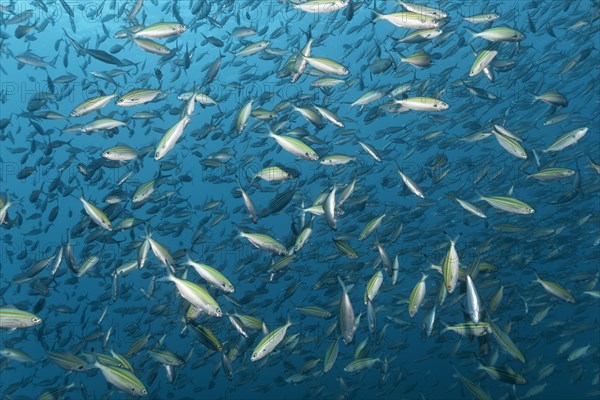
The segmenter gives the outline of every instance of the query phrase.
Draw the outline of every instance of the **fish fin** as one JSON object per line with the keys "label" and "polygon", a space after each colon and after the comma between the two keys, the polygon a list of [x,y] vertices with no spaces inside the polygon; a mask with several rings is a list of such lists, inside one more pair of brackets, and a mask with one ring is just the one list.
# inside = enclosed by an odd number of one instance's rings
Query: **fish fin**
{"label": "fish fin", "polygon": [[477,197],[478,195],[477,201],[481,201],[484,200],[485,196],[483,196],[477,189],[475,190]]}
{"label": "fish fin", "polygon": [[479,36],[477,35],[481,32],[478,32],[469,27],[465,27],[466,30],[471,36],[468,42],[469,44]]}

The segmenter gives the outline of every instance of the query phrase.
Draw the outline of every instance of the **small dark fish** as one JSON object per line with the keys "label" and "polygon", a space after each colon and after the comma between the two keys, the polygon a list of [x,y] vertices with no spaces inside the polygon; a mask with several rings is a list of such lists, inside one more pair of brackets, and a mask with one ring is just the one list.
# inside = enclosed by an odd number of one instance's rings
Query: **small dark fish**
{"label": "small dark fish", "polygon": [[261,211],[260,215],[261,219],[270,215],[275,214],[284,209],[289,203],[293,197],[296,191],[296,187],[295,186],[278,194],[270,201],[269,206]]}
{"label": "small dark fish", "polygon": [[17,173],[16,177],[21,180],[24,179],[25,179],[30,176],[36,171],[35,167],[25,167]]}

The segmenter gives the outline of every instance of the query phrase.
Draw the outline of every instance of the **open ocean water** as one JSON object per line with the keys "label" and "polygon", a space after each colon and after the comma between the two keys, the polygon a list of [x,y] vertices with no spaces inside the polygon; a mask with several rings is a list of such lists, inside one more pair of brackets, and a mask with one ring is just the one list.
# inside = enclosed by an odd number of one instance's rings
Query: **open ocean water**
{"label": "open ocean water", "polygon": [[600,95],[599,91],[600,5],[597,1],[440,1],[415,4],[398,1],[119,1],[17,0],[0,2],[0,389],[3,399],[359,399],[600,399]]}

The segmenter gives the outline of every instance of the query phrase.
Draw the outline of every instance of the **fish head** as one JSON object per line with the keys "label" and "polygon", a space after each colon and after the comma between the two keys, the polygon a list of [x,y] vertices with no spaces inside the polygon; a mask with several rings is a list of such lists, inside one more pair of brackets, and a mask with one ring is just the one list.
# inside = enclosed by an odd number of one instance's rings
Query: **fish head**
{"label": "fish head", "polygon": [[578,129],[575,134],[575,138],[579,139],[581,138],[588,132],[589,128],[588,127],[584,127],[579,129]]}
{"label": "fish head", "polygon": [[131,390],[131,394],[136,397],[146,397],[148,394],[147,390],[143,387],[132,387]]}
{"label": "fish head", "polygon": [[434,108],[435,106],[438,110],[443,111],[449,109],[450,107],[448,104],[442,101],[441,101],[434,103]]}

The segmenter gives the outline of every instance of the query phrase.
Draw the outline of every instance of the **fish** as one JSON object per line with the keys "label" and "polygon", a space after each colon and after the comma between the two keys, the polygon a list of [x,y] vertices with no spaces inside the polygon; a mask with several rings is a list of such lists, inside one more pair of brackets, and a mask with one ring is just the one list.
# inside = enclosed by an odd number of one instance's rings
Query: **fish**
{"label": "fish", "polygon": [[526,203],[512,197],[496,196],[482,196],[481,194],[480,199],[486,202],[493,207],[497,209],[505,211],[510,213],[521,214],[526,215],[535,213],[534,209]]}
{"label": "fish", "polygon": [[481,218],[487,218],[487,215],[480,209],[474,205],[470,203],[465,200],[462,200],[458,198],[455,198],[455,199],[463,209],[464,209],[472,214]]}
{"label": "fish", "polygon": [[380,269],[373,275],[367,284],[364,297],[364,302],[366,305],[368,301],[372,302],[377,294],[381,286],[383,279],[383,274]]}
{"label": "fish", "polygon": [[470,392],[476,398],[480,400],[491,400],[492,398],[486,391],[482,389],[478,386],[472,381],[467,378],[458,371],[454,365],[453,367],[459,379],[463,384]]}
{"label": "fish", "polygon": [[350,0],[308,0],[308,1],[293,5],[294,8],[301,10],[308,13],[326,13],[338,11],[348,6]]}
{"label": "fish", "polygon": [[117,99],[116,104],[122,107],[130,107],[139,105],[151,102],[164,95],[163,91],[151,89],[135,89],[126,93]]}
{"label": "fish", "polygon": [[286,324],[268,333],[257,345],[254,349],[251,356],[251,361],[257,361],[270,354],[284,339],[286,335],[288,329],[292,324],[289,320]]}
{"label": "fish", "polygon": [[177,366],[184,365],[185,361],[167,350],[153,348],[148,351],[148,355],[149,354],[151,358],[164,365]]}
{"label": "fish", "polygon": [[544,289],[548,293],[558,298],[563,300],[568,303],[576,303],[575,299],[571,293],[559,284],[550,281],[542,280],[538,275],[537,271],[534,271],[536,278],[533,282],[539,283]]}
{"label": "fish", "polygon": [[160,280],[169,281],[175,284],[181,296],[197,308],[208,315],[215,317],[221,317],[223,314],[220,307],[214,298],[203,288],[187,280],[178,278],[173,275],[168,268],[166,268],[167,276],[159,279]]}
{"label": "fish", "polygon": [[577,143],[580,139],[584,137],[589,130],[588,126],[574,129],[564,134],[551,145],[542,151],[543,153],[560,151],[564,149]]}
{"label": "fish", "polygon": [[484,14],[479,14],[471,16],[465,17],[462,18],[467,21],[475,24],[486,23],[492,22],[502,17],[501,16],[501,15],[497,13],[482,13]]}
{"label": "fish", "polygon": [[420,29],[431,29],[438,28],[440,25],[439,18],[428,15],[409,11],[392,13],[393,14],[383,14],[373,11],[375,15],[374,21],[383,20],[387,21],[399,28]]}
{"label": "fish", "polygon": [[291,153],[301,158],[308,160],[315,161],[319,159],[318,154],[309,146],[300,140],[289,136],[279,135],[269,132],[269,136],[274,139],[282,148]]}
{"label": "fish", "polygon": [[469,77],[474,77],[485,70],[497,55],[499,53],[495,50],[487,49],[478,54],[476,59],[471,67],[469,73]]}
{"label": "fish", "polygon": [[226,293],[232,293],[236,290],[233,285],[222,273],[215,269],[207,265],[196,262],[188,258],[186,265],[192,266],[201,277],[214,286],[220,290]]}
{"label": "fish", "polygon": [[475,286],[469,274],[466,275],[467,285],[467,308],[472,322],[476,325],[479,323],[481,315],[481,306],[479,296]]}
{"label": "fish", "polygon": [[503,349],[509,354],[520,361],[521,363],[526,364],[526,359],[523,353],[506,333],[493,322],[489,322],[489,327],[493,336]]}
{"label": "fish", "polygon": [[252,105],[254,101],[255,100],[250,100],[249,102],[244,105],[238,114],[235,124],[235,129],[238,134],[242,133],[246,125],[251,114],[252,109]]}
{"label": "fish", "polygon": [[495,130],[492,131],[492,132],[496,138],[499,144],[508,152],[512,155],[518,158],[523,159],[527,159],[527,153],[519,143],[518,141],[513,138]]}
{"label": "fish", "polygon": [[327,223],[331,228],[334,232],[337,228],[336,213],[336,202],[335,198],[337,189],[335,185],[327,196],[323,205],[323,212],[325,216]]}
{"label": "fish", "polygon": [[85,211],[92,220],[95,223],[101,227],[109,231],[112,231],[112,223],[104,213],[104,212],[91,203],[87,201],[81,195],[78,199],[82,202]]}
{"label": "fish", "polygon": [[19,329],[32,327],[37,325],[43,322],[41,318],[37,316],[26,311],[8,307],[2,307],[0,310],[0,328],[7,329]]}
{"label": "fish", "polygon": [[353,340],[357,327],[355,323],[355,317],[353,308],[348,294],[347,289],[340,277],[338,275],[338,280],[342,288],[343,293],[340,302],[340,308],[339,319],[340,329],[343,341],[346,345],[350,344]]}
{"label": "fish", "polygon": [[148,392],[144,385],[134,373],[127,369],[111,365],[105,365],[96,360],[91,366],[100,370],[105,379],[122,391],[134,397],[147,397]]}
{"label": "fish", "polygon": [[534,98],[536,100],[540,100],[554,106],[561,107],[568,107],[568,101],[564,95],[555,90],[549,92],[539,95],[535,95]]}
{"label": "fish", "polygon": [[144,27],[133,34],[133,38],[150,38],[148,39],[167,38],[173,36],[178,36],[188,30],[187,26],[179,23],[173,22],[160,22],[162,23],[157,23]]}
{"label": "fish", "polygon": [[517,373],[511,369],[502,369],[484,365],[479,363],[478,369],[484,371],[491,377],[496,380],[499,380],[511,384],[518,385],[522,385],[527,384],[527,380],[522,375]]}
{"label": "fish", "polygon": [[372,368],[376,364],[382,361],[377,358],[361,358],[353,361],[344,367],[345,372],[355,373],[363,371],[365,369]]}
{"label": "fish", "polygon": [[421,306],[426,293],[426,280],[428,276],[423,273],[421,279],[417,283],[413,289],[410,295],[408,305],[409,316],[412,318],[417,314]]}
{"label": "fish", "polygon": [[327,74],[339,76],[344,76],[350,74],[349,70],[344,66],[331,59],[321,57],[305,56],[300,52],[301,57],[312,67],[317,70]]}
{"label": "fish", "polygon": [[[443,261],[442,266],[442,272],[444,279],[444,284],[446,289],[449,294],[452,294],[456,287],[458,281],[459,275],[459,258],[455,247],[456,239],[450,241],[450,247]],[[467,292],[467,298],[470,302],[472,300]],[[469,285],[467,280],[467,289],[469,289]]]}
{"label": "fish", "polygon": [[482,38],[494,42],[502,42],[506,41],[511,42],[519,42],[525,39],[526,37],[523,33],[516,29],[505,26],[500,26],[487,29],[481,32],[474,33],[473,36],[475,38]]}
{"label": "fish", "polygon": [[323,372],[326,373],[330,371],[333,367],[338,356],[339,352],[339,340],[336,338],[329,346],[324,359],[323,366]]}
{"label": "fish", "polygon": [[407,108],[411,110],[419,111],[432,112],[439,112],[448,110],[451,107],[447,103],[441,100],[435,98],[421,97],[412,97],[399,100],[395,100],[395,103]]}
{"label": "fish", "polygon": [[173,148],[183,133],[184,130],[191,120],[189,116],[185,116],[167,130],[157,145],[155,153],[154,158],[157,161],[165,157]]}
{"label": "fish", "polygon": [[116,93],[112,93],[114,94],[104,96],[100,96],[89,99],[80,104],[73,109],[70,114],[71,117],[78,117],[97,111],[101,109],[109,103],[112,99],[116,97]]}
{"label": "fish", "polygon": [[127,145],[121,145],[113,147],[106,150],[102,153],[102,157],[114,161],[130,161],[138,159],[139,154],[138,154],[137,150]]}
{"label": "fish", "polygon": [[557,167],[553,167],[551,168],[547,168],[526,176],[526,179],[533,178],[542,181],[547,181],[560,179],[572,176],[576,173],[573,169]]}

